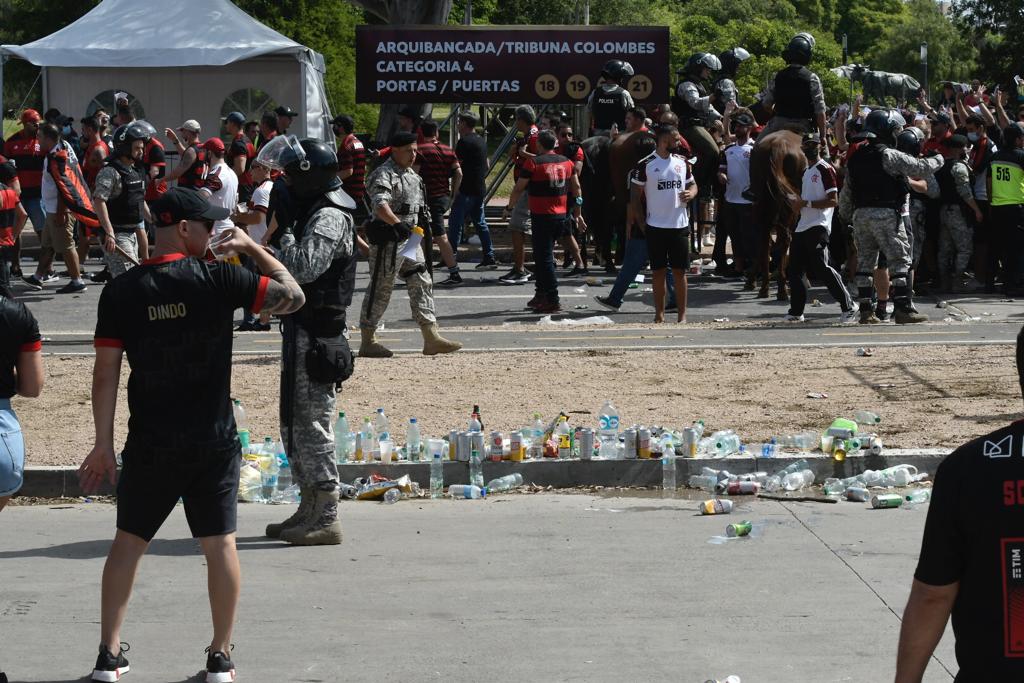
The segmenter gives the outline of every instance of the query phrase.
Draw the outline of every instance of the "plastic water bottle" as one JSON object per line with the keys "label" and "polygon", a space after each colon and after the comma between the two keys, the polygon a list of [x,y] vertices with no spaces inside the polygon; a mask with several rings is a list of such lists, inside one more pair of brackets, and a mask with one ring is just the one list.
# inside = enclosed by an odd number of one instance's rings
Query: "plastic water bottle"
{"label": "plastic water bottle", "polygon": [[336,463],[341,464],[347,462],[350,456],[348,436],[349,432],[349,425],[345,413],[341,411],[334,426]]}
{"label": "plastic water bottle", "polygon": [[670,432],[666,432],[662,437],[661,441],[663,478],[663,497],[670,497],[674,495],[676,490],[676,456],[672,437]]}
{"label": "plastic water bottle", "polygon": [[774,458],[777,451],[777,444],[776,440],[773,436],[770,441],[771,442],[761,444],[761,457],[768,458]]}
{"label": "plastic water bottle", "polygon": [[784,478],[789,474],[807,469],[809,465],[806,459],[800,459],[792,463],[773,475],[769,476],[764,483],[764,487],[766,491],[771,492],[775,491],[782,487]]}
{"label": "plastic water bottle", "polygon": [[693,488],[696,488],[708,491],[714,491],[718,482],[718,479],[716,475],[692,475],[688,481],[688,485]]}
{"label": "plastic water bottle", "polygon": [[523,484],[523,476],[518,472],[498,478],[492,480],[487,484],[486,488],[488,492],[499,492],[511,490]]}
{"label": "plastic water bottle", "polygon": [[610,399],[605,401],[600,410],[599,416],[598,433],[600,442],[599,451],[600,458],[611,459],[615,457],[615,448],[618,442],[618,435],[620,423],[620,414]]}
{"label": "plastic water bottle", "polygon": [[265,437],[260,458],[260,467],[262,483],[262,502],[271,502],[277,486],[279,471],[277,456],[275,445],[271,437]]}
{"label": "plastic water bottle", "polygon": [[483,480],[482,463],[481,456],[478,450],[474,447],[470,452],[469,471],[470,484],[480,487],[484,486]]}
{"label": "plastic water bottle", "polygon": [[931,497],[931,489],[919,489],[908,492],[905,496],[905,500],[909,503],[916,504],[920,504],[929,502]]}
{"label": "plastic water bottle", "polygon": [[732,430],[723,430],[712,435],[714,442],[714,450],[716,455],[721,456],[728,455],[739,451],[740,445],[740,440],[738,435]]}
{"label": "plastic water bottle", "polygon": [[568,459],[571,455],[571,443],[570,430],[565,418],[560,418],[558,423],[553,432],[553,438],[556,442],[558,447],[558,455],[559,459]]}
{"label": "plastic water bottle", "polygon": [[441,453],[435,452],[432,459],[430,469],[430,493],[432,499],[440,499],[443,495],[443,462]]}
{"label": "plastic water bottle", "polygon": [[788,491],[793,491],[805,488],[813,484],[814,480],[814,473],[809,468],[801,471],[787,474],[783,481],[783,488]]}
{"label": "plastic water bottle", "polygon": [[485,498],[488,492],[488,489],[473,485],[452,485],[448,487],[448,493],[450,497],[455,498],[474,499]]}
{"label": "plastic water bottle", "polygon": [[406,447],[408,460],[412,462],[419,460],[421,439],[419,426],[416,418],[410,418],[409,425],[407,432]]}
{"label": "plastic water bottle", "polygon": [[531,441],[530,452],[530,458],[539,459],[543,458],[543,443],[545,428],[541,415],[538,413],[533,413],[533,421],[529,427],[524,431],[529,437]]}
{"label": "plastic water bottle", "polygon": [[383,503],[387,504],[391,504],[395,503],[400,500],[403,496],[402,492],[398,487],[392,488],[386,491],[383,497]]}
{"label": "plastic water bottle", "polygon": [[374,431],[378,442],[383,441],[390,440],[389,422],[383,408],[378,408],[374,424]]}
{"label": "plastic water bottle", "polygon": [[483,426],[479,413],[479,406],[474,405],[468,425],[468,431],[473,432],[482,432]]}
{"label": "plastic water bottle", "polygon": [[282,503],[286,498],[286,491],[292,484],[292,478],[290,466],[287,455],[282,451],[277,456],[278,463],[277,490],[275,496],[275,500]]}
{"label": "plastic water bottle", "polygon": [[360,438],[363,460],[369,462],[372,457],[372,453],[374,449],[375,435],[373,426],[369,417],[364,418]]}
{"label": "plastic water bottle", "polygon": [[855,420],[858,424],[871,426],[879,424],[881,420],[880,416],[872,412],[864,410],[859,410],[854,413]]}
{"label": "plastic water bottle", "polygon": [[233,413],[238,435],[242,448],[245,449],[250,446],[250,434],[245,411],[240,400],[236,399],[233,402]]}

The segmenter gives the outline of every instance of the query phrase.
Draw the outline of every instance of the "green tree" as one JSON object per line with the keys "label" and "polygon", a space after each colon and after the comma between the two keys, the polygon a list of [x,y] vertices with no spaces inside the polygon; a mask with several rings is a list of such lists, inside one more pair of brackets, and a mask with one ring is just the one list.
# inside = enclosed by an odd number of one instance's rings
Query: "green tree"
{"label": "green tree", "polygon": [[1024,41],[1020,40],[1024,32],[1024,7],[1019,0],[955,0],[954,11],[960,22],[965,36],[979,47],[979,77],[1009,85],[1013,75],[1020,72],[1024,63]]}
{"label": "green tree", "polygon": [[888,27],[900,21],[906,12],[902,0],[838,0],[838,9],[840,17],[836,29],[837,34],[847,34],[850,53],[854,61],[860,61],[879,44]]}

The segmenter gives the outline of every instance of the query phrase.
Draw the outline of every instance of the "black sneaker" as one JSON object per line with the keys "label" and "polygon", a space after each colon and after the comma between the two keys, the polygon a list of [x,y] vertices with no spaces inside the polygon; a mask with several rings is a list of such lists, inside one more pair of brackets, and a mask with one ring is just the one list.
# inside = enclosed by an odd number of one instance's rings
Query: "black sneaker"
{"label": "black sneaker", "polygon": [[33,291],[39,291],[43,289],[43,281],[35,274],[33,274],[22,278],[28,287]]}
{"label": "black sneaker", "polygon": [[589,269],[576,266],[567,275],[567,277],[584,276],[589,275]]}
{"label": "black sneaker", "polygon": [[610,301],[610,297],[595,296],[594,298],[596,302],[605,307],[615,311],[619,311],[620,305],[616,305]]}
{"label": "black sneaker", "polygon": [[72,281],[55,291],[59,294],[71,294],[85,291],[88,288],[84,282],[78,282]]}
{"label": "black sneaker", "polygon": [[59,279],[59,276],[52,270],[40,279],[44,283],[54,282]]}
{"label": "black sneaker", "polygon": [[104,283],[110,280],[111,278],[109,269],[106,268],[101,271],[95,272],[91,274],[90,279],[95,283]]}
{"label": "black sneaker", "polygon": [[516,280],[521,274],[514,266],[511,270],[497,279],[503,283],[510,283]]}
{"label": "black sneaker", "polygon": [[486,258],[475,266],[475,270],[496,270],[498,266],[497,262],[493,259]]}
{"label": "black sneaker", "polygon": [[116,656],[109,652],[104,645],[99,645],[99,652],[91,679],[92,681],[107,682],[115,682],[119,680],[122,674],[129,672],[130,668],[128,660],[124,657],[124,653],[131,649],[127,643],[122,642]]}
{"label": "black sneaker", "polygon": [[255,324],[259,324],[251,321],[243,321],[236,329],[235,327],[235,332],[249,332],[256,331]]}
{"label": "black sneaker", "polygon": [[230,683],[235,680],[236,674],[235,668],[228,655],[220,651],[212,652],[207,648],[206,676],[205,683]]}
{"label": "black sneaker", "polygon": [[437,283],[437,287],[456,287],[462,285],[464,282],[460,274],[455,273],[450,275],[447,279]]}

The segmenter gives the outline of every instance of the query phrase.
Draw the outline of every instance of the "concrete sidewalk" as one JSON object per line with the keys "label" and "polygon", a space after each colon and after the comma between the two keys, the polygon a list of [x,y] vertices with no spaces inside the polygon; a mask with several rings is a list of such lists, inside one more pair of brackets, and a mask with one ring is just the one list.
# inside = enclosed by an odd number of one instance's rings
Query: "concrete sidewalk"
{"label": "concrete sidewalk", "polygon": [[[737,673],[747,683],[892,680],[900,615],[907,596],[927,509],[874,511],[854,502],[831,505],[743,500],[732,516],[696,516],[695,501],[565,495],[506,495],[479,501],[403,501],[397,504],[345,503],[341,509],[347,537],[341,547],[293,548],[262,538],[263,526],[290,513],[287,507],[250,505],[241,507],[239,532],[244,581],[234,656],[241,681],[653,681],[696,682]],[[90,673],[98,641],[99,578],[114,526],[114,509],[103,504],[8,508],[0,516],[0,665],[14,681],[75,682]],[[209,629],[203,562],[178,509],[158,537],[141,569],[123,638],[132,644],[130,682],[199,681]],[[765,523],[764,536],[711,546],[706,541],[740,518]],[[950,681],[956,669],[949,632],[923,680]]]}

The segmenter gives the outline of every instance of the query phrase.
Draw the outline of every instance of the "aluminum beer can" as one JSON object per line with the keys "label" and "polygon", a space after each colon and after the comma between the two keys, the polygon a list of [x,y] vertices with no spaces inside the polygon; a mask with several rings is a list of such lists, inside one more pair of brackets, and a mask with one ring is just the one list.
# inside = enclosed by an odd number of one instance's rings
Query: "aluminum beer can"
{"label": "aluminum beer can", "polygon": [[448,459],[453,461],[458,459],[458,431],[452,429],[449,434],[449,457]]}
{"label": "aluminum beer can", "polygon": [[756,494],[760,491],[761,485],[755,481],[735,481],[728,484],[726,491],[729,495],[751,495]]}
{"label": "aluminum beer can", "polygon": [[339,485],[339,494],[341,498],[346,499],[355,499],[357,494],[358,489],[356,487],[342,482]]}
{"label": "aluminum beer can", "polygon": [[637,457],[643,459],[651,459],[651,433],[649,429],[641,427],[637,433]]}
{"label": "aluminum beer can", "polygon": [[636,459],[638,455],[637,452],[637,443],[638,437],[637,430],[632,428],[624,430],[624,459]]}
{"label": "aluminum beer can", "polygon": [[[475,449],[482,461],[486,458],[486,448],[485,446],[486,438],[482,432],[473,431],[469,433],[470,439],[470,452]],[[467,455],[467,460],[469,459]]]}
{"label": "aluminum beer can", "polygon": [[752,522],[744,520],[738,523],[728,525],[726,529],[726,535],[731,538],[748,536],[752,530]]}
{"label": "aluminum beer can", "polygon": [[868,489],[860,487],[847,487],[845,494],[847,500],[854,502],[868,502],[871,498],[871,494]]}
{"label": "aluminum beer can", "polygon": [[579,433],[579,457],[583,460],[591,460],[594,452],[594,431],[590,428],[582,428]]}
{"label": "aluminum beer can", "polygon": [[514,461],[519,461],[523,460],[523,454],[522,431],[513,431],[510,435],[510,459]]}
{"label": "aluminum beer can", "polygon": [[871,504],[874,509],[897,508],[901,506],[904,501],[903,496],[896,494],[885,494],[881,495],[876,495],[871,498]]}
{"label": "aluminum beer can", "polygon": [[501,461],[503,453],[503,434],[499,431],[492,431],[490,434],[490,459],[493,461]]}
{"label": "aluminum beer can", "polygon": [[690,458],[697,458],[697,449],[698,439],[696,429],[691,427],[689,428],[685,428],[682,433],[683,453],[683,457]]}
{"label": "aluminum beer can", "polygon": [[703,515],[728,514],[733,510],[733,502],[730,500],[716,499],[718,498],[705,501],[699,504],[698,508]]}
{"label": "aluminum beer can", "polygon": [[461,462],[467,462],[470,460],[471,450],[471,438],[469,432],[459,432],[457,439],[458,446],[456,451],[457,455],[457,460]]}
{"label": "aluminum beer can", "polygon": [[877,437],[875,437],[870,440],[869,445],[869,450],[872,455],[881,455],[883,447],[881,439]]}

